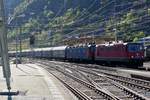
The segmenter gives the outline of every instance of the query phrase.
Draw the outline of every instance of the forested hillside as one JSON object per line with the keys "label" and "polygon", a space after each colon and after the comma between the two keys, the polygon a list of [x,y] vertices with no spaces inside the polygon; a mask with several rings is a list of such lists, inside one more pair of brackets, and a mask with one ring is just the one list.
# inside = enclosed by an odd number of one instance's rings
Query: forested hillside
{"label": "forested hillside", "polygon": [[[41,38],[44,38],[45,41],[53,41],[54,43],[64,39],[69,38],[85,36],[99,36],[97,35],[115,37],[117,34],[117,38],[121,40],[128,41],[135,41],[139,38],[150,35],[150,0],[22,0],[21,3],[19,2],[14,3],[12,7],[14,8],[13,12],[11,15],[13,19],[10,24],[10,25],[22,27],[23,31],[22,33],[25,39],[31,32],[38,32],[42,33],[38,36]],[[15,37],[16,32],[15,28],[13,31],[10,31],[9,36],[11,38]],[[50,35],[49,37],[47,36]]]}

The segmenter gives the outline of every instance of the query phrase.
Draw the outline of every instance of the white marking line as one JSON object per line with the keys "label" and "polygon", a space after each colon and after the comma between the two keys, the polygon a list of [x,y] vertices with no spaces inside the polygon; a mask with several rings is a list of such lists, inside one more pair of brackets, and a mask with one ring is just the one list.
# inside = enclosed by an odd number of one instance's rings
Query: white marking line
{"label": "white marking line", "polygon": [[54,99],[52,100],[65,100],[58,88],[54,83],[51,78],[51,77],[46,76],[45,74],[46,73],[42,71],[43,69],[38,67],[38,69],[40,73],[40,74],[44,75],[44,79],[47,84],[50,91]]}
{"label": "white marking line", "polygon": [[74,73],[72,71],[66,68],[65,70],[69,72],[70,73]]}

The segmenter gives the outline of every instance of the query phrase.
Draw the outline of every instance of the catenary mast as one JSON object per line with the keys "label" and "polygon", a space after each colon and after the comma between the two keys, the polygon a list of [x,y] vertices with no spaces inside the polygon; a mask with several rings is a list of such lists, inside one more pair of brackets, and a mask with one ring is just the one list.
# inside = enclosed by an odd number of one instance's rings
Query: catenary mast
{"label": "catenary mast", "polygon": [[7,36],[6,23],[4,9],[4,1],[2,0],[0,0],[0,47],[2,60],[3,72],[4,78],[6,78],[6,82],[7,88],[10,92],[11,87],[10,84],[10,79],[11,75],[9,62],[8,55],[8,51]]}

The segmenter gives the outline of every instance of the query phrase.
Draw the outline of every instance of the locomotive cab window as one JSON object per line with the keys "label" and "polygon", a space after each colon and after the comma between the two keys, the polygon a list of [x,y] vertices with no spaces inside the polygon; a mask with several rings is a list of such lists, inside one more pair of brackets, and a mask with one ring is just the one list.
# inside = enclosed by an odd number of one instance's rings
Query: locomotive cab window
{"label": "locomotive cab window", "polygon": [[142,45],[138,44],[129,44],[128,47],[128,51],[131,52],[135,52],[142,51],[144,49]]}

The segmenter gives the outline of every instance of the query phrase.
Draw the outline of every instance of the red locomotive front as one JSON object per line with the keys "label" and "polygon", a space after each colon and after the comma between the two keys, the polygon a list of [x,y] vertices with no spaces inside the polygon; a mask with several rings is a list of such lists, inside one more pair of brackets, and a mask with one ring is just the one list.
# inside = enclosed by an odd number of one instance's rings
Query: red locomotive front
{"label": "red locomotive front", "polygon": [[139,43],[112,43],[110,44],[105,44],[97,45],[96,48],[95,56],[95,60],[100,63],[115,64],[123,64],[127,65],[142,66],[143,64],[144,54],[143,45]]}
{"label": "red locomotive front", "polygon": [[138,43],[128,43],[127,46],[127,50],[128,58],[130,61],[130,63],[133,63],[134,65],[138,64],[136,65],[142,66],[143,65],[144,55],[144,46],[142,44]]}

